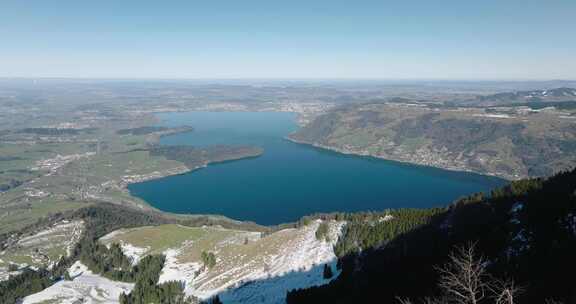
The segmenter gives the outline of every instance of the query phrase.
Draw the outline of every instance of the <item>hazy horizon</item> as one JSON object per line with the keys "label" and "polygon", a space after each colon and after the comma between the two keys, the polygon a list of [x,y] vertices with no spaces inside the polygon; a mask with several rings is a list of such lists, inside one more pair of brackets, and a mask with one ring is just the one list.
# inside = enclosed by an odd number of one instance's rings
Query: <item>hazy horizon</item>
{"label": "hazy horizon", "polygon": [[60,80],[65,81],[163,81],[188,81],[192,82],[197,81],[211,81],[234,82],[238,81],[243,82],[253,81],[290,82],[371,82],[394,83],[402,84],[407,83],[429,82],[436,83],[450,82],[461,83],[531,83],[554,82],[576,82],[576,78],[572,79],[567,78],[563,79],[539,78],[528,78],[524,79],[520,78],[459,78],[359,78],[328,78],[324,77],[296,78],[271,77],[261,78],[246,77],[230,78],[212,78],[196,77],[198,78],[186,77],[162,78],[150,76],[136,77],[61,77],[41,76],[37,77],[31,76],[0,76],[0,80],[51,80],[56,81]]}

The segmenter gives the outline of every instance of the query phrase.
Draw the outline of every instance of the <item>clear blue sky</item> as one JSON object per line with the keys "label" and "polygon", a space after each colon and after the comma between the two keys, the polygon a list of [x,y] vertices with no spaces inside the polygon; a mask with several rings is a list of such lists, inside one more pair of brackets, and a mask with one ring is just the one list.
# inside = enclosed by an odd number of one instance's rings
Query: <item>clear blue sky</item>
{"label": "clear blue sky", "polygon": [[182,1],[132,0],[0,0],[0,77],[198,78],[302,78],[467,79],[576,79],[576,0],[420,0],[371,1],[277,0],[258,1],[242,0],[188,0]]}

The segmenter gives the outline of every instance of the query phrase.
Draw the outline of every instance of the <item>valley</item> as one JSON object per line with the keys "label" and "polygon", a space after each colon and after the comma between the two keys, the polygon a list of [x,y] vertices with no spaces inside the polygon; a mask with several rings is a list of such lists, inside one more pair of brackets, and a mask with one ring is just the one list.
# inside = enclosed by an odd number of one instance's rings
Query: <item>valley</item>
{"label": "valley", "polygon": [[[4,301],[22,299],[24,303],[130,303],[135,299],[152,299],[165,292],[189,304],[215,300],[234,303],[283,303],[316,298],[315,292],[332,289],[356,279],[372,278],[363,265],[372,265],[370,258],[384,251],[389,260],[405,265],[402,255],[425,250],[420,246],[431,246],[439,257],[461,241],[450,237],[437,247],[422,240],[430,232],[456,226],[470,239],[482,224],[472,227],[453,222],[457,208],[482,210],[487,202],[506,201],[482,214],[496,227],[509,220],[511,205],[532,196],[533,186],[553,188],[541,180],[528,180],[524,178],[549,176],[574,167],[576,118],[569,90],[528,90],[507,94],[500,88],[480,86],[446,92],[443,88],[386,86],[381,88],[322,86],[315,87],[277,86],[258,88],[247,86],[178,86],[159,91],[137,84],[129,97],[112,87],[80,83],[77,89],[85,93],[79,103],[74,89],[65,92],[49,84],[28,103],[15,103],[21,88],[5,89],[10,95],[1,95],[0,154],[0,287]],[[530,241],[530,232],[490,230],[498,238],[497,251],[485,252],[501,260],[501,251],[520,256],[524,247],[512,233]],[[553,219],[570,225],[572,205]],[[422,280],[434,278],[423,265]],[[561,176],[563,184],[571,179]]]}

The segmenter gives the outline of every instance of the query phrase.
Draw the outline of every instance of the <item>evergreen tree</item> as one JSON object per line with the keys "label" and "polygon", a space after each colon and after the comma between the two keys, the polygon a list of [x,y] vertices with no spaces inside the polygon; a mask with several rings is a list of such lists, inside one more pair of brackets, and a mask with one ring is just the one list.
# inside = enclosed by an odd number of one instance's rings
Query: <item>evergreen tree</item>
{"label": "evergreen tree", "polygon": [[222,304],[222,303],[218,295],[215,296],[215,297],[211,299],[210,303],[213,304]]}
{"label": "evergreen tree", "polygon": [[333,273],[331,268],[330,265],[326,264],[324,264],[323,274],[323,278],[325,279],[329,279],[333,277]]}

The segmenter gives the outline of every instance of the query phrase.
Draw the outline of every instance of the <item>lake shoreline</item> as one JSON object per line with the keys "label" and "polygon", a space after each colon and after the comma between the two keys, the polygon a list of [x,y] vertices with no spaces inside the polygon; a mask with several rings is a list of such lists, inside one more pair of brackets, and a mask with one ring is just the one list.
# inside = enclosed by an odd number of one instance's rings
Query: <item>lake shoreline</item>
{"label": "lake shoreline", "polygon": [[[260,146],[264,149],[264,153],[255,157],[248,157],[246,162],[228,161],[174,171],[168,176],[158,175],[145,179],[152,182],[141,183],[135,180],[129,187],[130,195],[144,201],[158,210],[178,214],[218,214],[241,221],[249,221],[268,226],[294,222],[306,215],[339,212],[356,212],[402,208],[427,208],[445,205],[462,196],[478,192],[487,192],[503,184],[501,179],[472,172],[457,171],[438,168],[339,151],[297,142],[287,136],[299,129],[294,113],[278,112],[182,112],[162,114],[161,118],[165,126],[193,125],[195,132],[164,137],[160,145],[207,147],[215,144]],[[423,191],[410,192],[415,187]]]}
{"label": "lake shoreline", "polygon": [[133,179],[130,176],[126,181],[123,177],[122,182],[122,188],[129,191],[129,189],[127,189],[128,185],[133,184],[145,182],[171,176],[185,175],[212,165],[216,165],[245,160],[257,158],[264,154],[264,150],[261,148],[259,153],[254,155],[247,155],[232,159],[228,159],[212,161],[208,161],[204,164],[194,167],[190,167],[184,164],[178,167],[161,171],[153,172],[149,174],[139,175]]}
{"label": "lake shoreline", "polygon": [[381,156],[372,154],[367,152],[363,153],[355,151],[347,150],[339,148],[332,146],[323,145],[318,143],[299,140],[291,137],[295,133],[293,133],[284,137],[285,140],[298,144],[302,145],[311,146],[317,148],[342,154],[347,155],[363,157],[370,157],[376,159],[389,161],[396,162],[401,164],[405,164],[430,168],[445,170],[462,173],[471,173],[489,177],[493,177],[501,179],[508,182],[520,179],[521,178],[511,179],[509,176],[491,172],[482,172],[476,171],[472,169],[459,167],[443,166],[438,166],[427,164],[398,159],[388,158]]}

